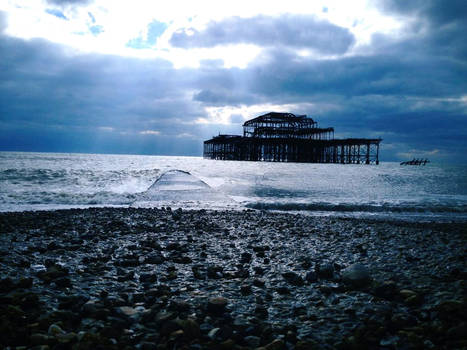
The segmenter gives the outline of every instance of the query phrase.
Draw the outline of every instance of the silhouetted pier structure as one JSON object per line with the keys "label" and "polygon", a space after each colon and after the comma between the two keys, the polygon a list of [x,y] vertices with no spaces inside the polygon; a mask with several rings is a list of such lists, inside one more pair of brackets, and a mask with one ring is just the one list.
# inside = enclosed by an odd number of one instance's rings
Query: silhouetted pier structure
{"label": "silhouetted pier structure", "polygon": [[334,128],[319,128],[317,122],[305,115],[296,115],[289,113],[283,113],[271,112],[245,122],[243,126],[243,136],[235,135],[218,135],[204,142],[204,157],[212,159],[288,162],[331,163],[352,164],[379,164],[379,146],[381,139],[370,139],[356,138],[334,139]]}

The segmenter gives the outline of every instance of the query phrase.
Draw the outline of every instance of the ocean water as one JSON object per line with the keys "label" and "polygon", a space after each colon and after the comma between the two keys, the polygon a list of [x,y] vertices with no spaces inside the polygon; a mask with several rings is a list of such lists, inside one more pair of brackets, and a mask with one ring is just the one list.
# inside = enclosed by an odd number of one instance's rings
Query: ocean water
{"label": "ocean water", "polygon": [[[304,213],[310,215],[332,215],[358,217],[375,217],[418,220],[467,221],[467,166],[430,164],[423,166],[401,166],[397,163],[384,162],[377,166],[358,165],[286,163],[224,161],[209,160],[197,157],[36,153],[0,152],[0,211],[44,210],[75,207],[82,208],[100,206],[133,206],[144,198],[145,206],[161,206],[166,205],[185,208],[207,208],[218,209],[247,208]],[[186,192],[182,200],[176,200],[172,197],[164,198],[160,196],[152,204],[149,189],[161,176],[172,170],[182,170],[201,180],[219,195],[213,200],[193,196],[193,201]]]}

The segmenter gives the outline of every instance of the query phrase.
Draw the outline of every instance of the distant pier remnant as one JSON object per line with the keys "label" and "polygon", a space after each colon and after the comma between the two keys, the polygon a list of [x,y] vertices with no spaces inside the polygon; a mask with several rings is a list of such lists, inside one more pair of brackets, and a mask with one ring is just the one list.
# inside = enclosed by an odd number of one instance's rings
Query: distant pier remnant
{"label": "distant pier remnant", "polygon": [[430,162],[428,159],[414,159],[410,161],[405,161],[400,163],[400,165],[421,165],[425,166],[426,164]]}
{"label": "distant pier remnant", "polygon": [[330,163],[353,164],[379,164],[379,145],[382,139],[372,139],[356,138],[334,139],[334,128],[319,128],[317,122],[305,115],[296,115],[289,113],[270,112],[247,121],[243,125],[243,136],[235,135],[218,135],[209,140],[204,141],[204,157],[212,159],[288,162]]}

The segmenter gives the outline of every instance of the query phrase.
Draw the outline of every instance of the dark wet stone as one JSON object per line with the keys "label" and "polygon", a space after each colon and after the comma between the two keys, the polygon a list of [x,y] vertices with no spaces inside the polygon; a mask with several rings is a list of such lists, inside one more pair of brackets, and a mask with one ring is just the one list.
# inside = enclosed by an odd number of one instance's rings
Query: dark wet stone
{"label": "dark wet stone", "polygon": [[142,273],[139,278],[140,282],[147,283],[153,283],[157,281],[157,275],[154,273]]}
{"label": "dark wet stone", "polygon": [[259,317],[263,319],[267,318],[268,316],[268,310],[266,306],[264,305],[256,305],[255,310],[255,314]]}
{"label": "dark wet stone", "polygon": [[37,333],[33,333],[35,334],[31,334],[30,338],[29,338],[31,345],[46,345],[50,343],[53,339],[53,337],[49,337],[47,334]]}
{"label": "dark wet stone", "polygon": [[270,247],[266,245],[262,246],[258,245],[254,246],[252,248],[254,252],[262,252],[269,251],[270,249]]}
{"label": "dark wet stone", "polygon": [[200,324],[200,332],[202,332],[203,334],[207,334],[215,327],[212,324],[205,322]]}
{"label": "dark wet stone", "polygon": [[398,294],[398,288],[395,282],[393,281],[386,281],[382,283],[373,288],[373,291],[372,291],[375,296],[389,300],[394,300]]}
{"label": "dark wet stone", "polygon": [[165,249],[169,251],[181,251],[182,249],[182,245],[180,243],[176,242],[170,242],[166,245]]}
{"label": "dark wet stone", "polygon": [[170,295],[171,291],[170,287],[168,285],[164,284],[160,284],[155,287],[145,292],[146,297],[160,297],[166,295]]}
{"label": "dark wet stone", "polygon": [[220,327],[217,327],[210,330],[207,336],[213,340],[220,342],[225,341],[231,337],[233,332],[232,328],[228,326],[224,326]]}
{"label": "dark wet stone", "polygon": [[282,274],[283,278],[290,284],[296,286],[303,286],[304,284],[304,282],[302,278],[297,274],[294,272],[290,271]]}
{"label": "dark wet stone", "polygon": [[107,318],[110,314],[110,310],[106,308],[103,304],[98,303],[94,301],[87,301],[82,307],[82,315],[88,317],[103,320]]}
{"label": "dark wet stone", "polygon": [[154,250],[161,251],[162,249],[161,245],[159,243],[156,239],[150,238],[146,238],[148,239],[142,240],[140,241],[140,245],[143,247],[150,248]]}
{"label": "dark wet stone", "polygon": [[306,270],[310,269],[312,265],[312,261],[311,257],[306,256],[302,256],[300,257],[301,263],[302,268]]}
{"label": "dark wet stone", "polygon": [[0,292],[8,292],[12,290],[16,287],[15,284],[11,278],[7,277],[0,280]]}
{"label": "dark wet stone", "polygon": [[172,212],[172,219],[176,221],[179,221],[181,219],[182,215],[183,212],[181,208],[178,208],[178,209]]}
{"label": "dark wet stone", "polygon": [[305,304],[299,303],[294,303],[292,307],[292,311],[295,317],[296,316],[305,315],[307,312],[307,308]]}
{"label": "dark wet stone", "polygon": [[358,288],[362,288],[367,286],[371,282],[372,278],[369,271],[367,267],[359,263],[351,265],[342,271],[342,280],[347,284],[353,287]]}
{"label": "dark wet stone", "polygon": [[446,334],[449,339],[454,340],[459,340],[464,338],[464,340],[467,333],[467,323],[465,322],[461,322],[461,323],[450,328],[448,330]]}
{"label": "dark wet stone", "polygon": [[223,272],[223,270],[222,266],[219,266],[211,265],[209,266],[208,266],[206,271],[207,273],[207,277],[213,279],[219,279],[223,277],[222,270]]}
{"label": "dark wet stone", "polygon": [[260,276],[262,276],[264,274],[265,270],[265,269],[259,266],[256,266],[254,267],[255,275]]}
{"label": "dark wet stone", "polygon": [[192,305],[188,302],[184,300],[173,300],[170,302],[169,309],[170,310],[171,310],[179,312],[189,312],[192,307]]}
{"label": "dark wet stone", "polygon": [[[295,346],[295,350],[317,350],[321,348],[320,344],[317,343],[317,342],[310,340],[303,341],[302,339],[302,341],[298,341]],[[344,345],[340,348],[344,349],[348,346],[346,345]]]}
{"label": "dark wet stone", "polygon": [[156,265],[162,264],[165,260],[165,258],[160,254],[150,254],[144,259],[144,263],[149,264],[158,264]]}
{"label": "dark wet stone", "polygon": [[408,327],[412,327],[416,325],[417,324],[417,320],[413,316],[401,313],[395,313],[391,318],[391,322],[392,326],[396,329],[402,329]]}
{"label": "dark wet stone", "polygon": [[277,339],[264,346],[264,349],[267,350],[281,350],[285,349],[285,342],[281,339]]}
{"label": "dark wet stone", "polygon": [[328,279],[329,279],[333,278],[334,274],[334,268],[333,264],[327,263],[323,263],[325,264],[317,264],[315,267],[315,271],[319,278]]}
{"label": "dark wet stone", "polygon": [[16,283],[16,287],[19,288],[27,289],[32,287],[33,285],[33,279],[29,277],[21,277]]}
{"label": "dark wet stone", "polygon": [[130,271],[122,270],[118,277],[117,276],[117,281],[120,282],[122,282],[131,281],[135,279],[135,275],[134,271]]}
{"label": "dark wet stone", "polygon": [[49,266],[46,271],[40,271],[36,274],[40,279],[46,282],[50,282],[55,279],[60,277],[64,277],[68,275],[69,274],[68,269],[60,265],[56,265],[54,264],[50,266]]}
{"label": "dark wet stone", "polygon": [[185,255],[181,254],[183,255],[176,255],[171,257],[173,262],[175,263],[182,264],[189,264],[193,261],[192,260],[189,256]]}
{"label": "dark wet stone", "polygon": [[211,328],[207,334],[210,339],[221,341],[222,340],[220,336],[221,330],[220,328]]}
{"label": "dark wet stone", "polygon": [[189,341],[200,338],[201,334],[200,327],[196,321],[192,319],[187,319],[185,320],[179,320],[177,321],[180,326],[184,332],[184,334],[185,338]]}
{"label": "dark wet stone", "polygon": [[11,295],[13,298],[13,303],[19,306],[24,310],[34,309],[38,307],[40,304],[40,300],[38,295],[30,291],[18,290]]}
{"label": "dark wet stone", "polygon": [[276,288],[277,293],[281,295],[286,295],[290,294],[290,291],[288,287],[284,286],[280,286]]}
{"label": "dark wet stone", "polygon": [[116,266],[127,267],[135,267],[139,265],[139,259],[136,257],[132,258],[129,258],[123,259],[119,261],[117,260],[115,263]]}
{"label": "dark wet stone", "polygon": [[58,303],[58,308],[63,310],[64,309],[79,310],[89,299],[90,298],[86,295],[79,294],[76,294],[72,295],[67,295],[61,296],[58,298],[59,304]]}
{"label": "dark wet stone", "polygon": [[50,242],[47,246],[47,250],[53,251],[54,250],[63,249],[63,246],[54,241]]}
{"label": "dark wet stone", "polygon": [[243,252],[241,255],[240,262],[243,263],[248,263],[250,262],[252,258],[252,254],[247,252]]}
{"label": "dark wet stone", "polygon": [[247,278],[251,275],[250,274],[248,269],[240,268],[242,269],[238,269],[234,274],[234,277],[237,278]]}
{"label": "dark wet stone", "polygon": [[259,346],[261,342],[261,338],[257,336],[247,336],[243,339],[246,344],[250,347],[256,348],[259,347]]}
{"label": "dark wet stone", "polygon": [[72,343],[76,342],[77,338],[77,334],[73,332],[68,332],[70,333],[60,334],[56,335],[56,339],[57,339],[60,345],[67,346],[71,346]]}
{"label": "dark wet stone", "polygon": [[310,283],[314,283],[318,281],[318,277],[317,273],[313,271],[308,271],[305,277],[305,280]]}
{"label": "dark wet stone", "polygon": [[259,288],[263,288],[265,285],[265,281],[260,279],[254,279],[253,281],[253,285]]}
{"label": "dark wet stone", "polygon": [[207,307],[207,311],[211,313],[219,315],[224,313],[226,311],[226,307],[228,303],[227,299],[223,297],[213,297],[208,300]]}
{"label": "dark wet stone", "polygon": [[[15,266],[16,265],[19,267],[25,268],[29,268],[31,266],[31,262],[29,260],[25,259],[19,259],[15,262]],[[1,263],[1,259],[0,261]]]}
{"label": "dark wet stone", "polygon": [[160,333],[162,336],[166,336],[169,335],[174,332],[182,329],[181,325],[176,322],[178,321],[174,320],[169,320],[162,323],[161,324]]}
{"label": "dark wet stone", "polygon": [[466,310],[466,306],[465,302],[457,300],[446,300],[438,303],[434,308],[439,314],[441,318],[445,319],[449,319],[451,317],[456,316],[460,316]]}
{"label": "dark wet stone", "polygon": [[60,288],[71,288],[72,286],[72,282],[70,278],[66,277],[61,277],[54,280],[55,285]]}
{"label": "dark wet stone", "polygon": [[252,289],[251,285],[247,284],[242,284],[240,288],[241,294],[243,295],[247,295],[251,294],[252,290]]}
{"label": "dark wet stone", "polygon": [[206,274],[203,271],[201,267],[197,266],[192,266],[192,270],[194,278],[198,279],[203,280],[206,278]]}
{"label": "dark wet stone", "polygon": [[55,324],[51,324],[48,329],[47,333],[50,335],[55,336],[59,334],[65,334],[65,332],[59,325]]}
{"label": "dark wet stone", "polygon": [[141,350],[152,350],[156,349],[157,345],[155,342],[143,341],[136,345],[136,349]]}

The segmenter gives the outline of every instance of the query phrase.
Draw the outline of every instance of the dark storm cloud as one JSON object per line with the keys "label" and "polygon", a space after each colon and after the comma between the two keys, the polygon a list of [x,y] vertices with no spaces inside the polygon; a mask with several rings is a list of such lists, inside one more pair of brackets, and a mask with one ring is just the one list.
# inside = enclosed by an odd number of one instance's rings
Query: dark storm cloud
{"label": "dark storm cloud", "polygon": [[174,33],[169,42],[174,46],[186,48],[201,47],[213,47],[218,45],[235,44],[255,44],[261,46],[286,46],[311,49],[324,54],[344,54],[354,42],[354,36],[346,29],[308,15],[285,15],[278,17],[258,16],[251,18],[232,17],[218,22],[210,22],[205,30],[201,31],[190,29],[194,33],[188,34],[187,29]]}
{"label": "dark storm cloud", "polygon": [[[98,145],[102,148],[99,152],[162,153],[172,153],[186,146],[186,154],[199,154],[202,138],[210,137],[213,131],[198,130],[191,123],[205,113],[197,104],[186,98],[186,92],[180,85],[187,85],[186,78],[191,72],[184,70],[175,70],[169,62],[162,60],[144,60],[94,54],[70,56],[62,47],[43,40],[23,40],[0,35],[0,51],[3,55],[0,65],[0,135],[0,149],[56,151],[61,148],[65,151],[98,151]],[[164,138],[166,134],[179,135],[193,130],[197,131],[199,140],[177,139],[177,146]],[[139,134],[146,130],[160,131],[161,135]],[[200,144],[193,148],[193,143]]]}
{"label": "dark storm cloud", "polygon": [[207,104],[211,106],[223,106],[227,105],[232,106],[249,105],[260,102],[253,94],[253,92],[247,93],[241,91],[237,91],[230,89],[220,88],[215,90],[204,89],[197,93],[193,96],[194,100],[202,102]]}
{"label": "dark storm cloud", "polygon": [[393,0],[381,0],[378,3],[382,11],[390,15],[403,16],[408,16],[416,19],[407,30],[413,33],[419,34],[424,37],[427,49],[438,55],[443,54],[450,57],[453,55],[465,60],[467,56],[467,42],[464,37],[467,30],[467,8],[465,0],[453,0],[449,1],[439,0],[417,0],[413,1]]}
{"label": "dark storm cloud", "polygon": [[441,25],[452,22],[463,22],[467,21],[467,8],[464,0],[451,0],[447,1],[443,0],[414,0],[410,1],[400,0],[381,0],[378,2],[381,9],[386,12],[393,14],[416,16],[419,18],[427,18],[436,25]]}
{"label": "dark storm cloud", "polygon": [[288,93],[298,97],[313,94],[317,92],[350,96],[373,95],[395,95],[437,97],[459,96],[467,90],[467,82],[465,78],[466,68],[464,63],[443,57],[427,56],[417,56],[409,57],[403,53],[404,46],[395,45],[386,53],[380,53],[370,56],[358,56],[342,58],[338,60],[317,60],[305,57],[300,57],[290,51],[273,50],[265,54],[267,56],[258,64],[254,64],[249,68],[251,84],[255,85],[255,90],[271,96],[279,96]]}

